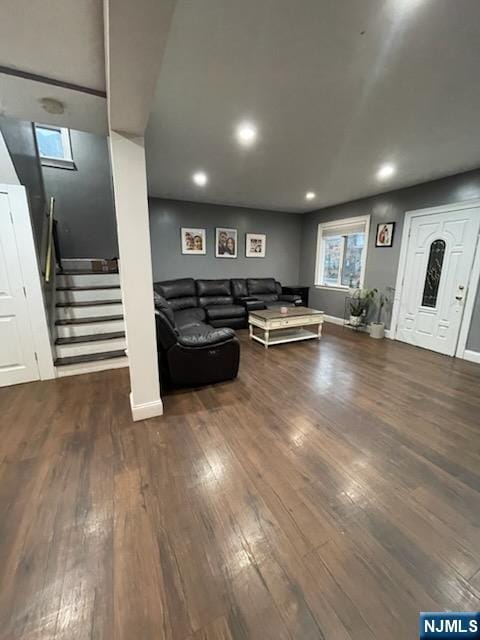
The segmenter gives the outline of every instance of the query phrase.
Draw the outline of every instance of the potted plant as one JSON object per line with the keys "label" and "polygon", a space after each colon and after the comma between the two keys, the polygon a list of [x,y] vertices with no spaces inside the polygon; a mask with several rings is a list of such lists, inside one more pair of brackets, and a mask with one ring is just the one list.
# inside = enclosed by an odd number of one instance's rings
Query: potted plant
{"label": "potted plant", "polygon": [[366,317],[369,306],[378,290],[375,289],[357,288],[351,293],[350,304],[350,317],[349,324],[352,326],[357,327],[361,325],[365,317]]}
{"label": "potted plant", "polygon": [[379,293],[377,301],[377,318],[375,322],[371,322],[369,327],[370,331],[370,337],[377,339],[383,339],[385,336],[385,324],[382,320],[382,315],[385,305],[389,305],[391,301],[391,295],[394,290],[392,287],[387,287],[387,293]]}

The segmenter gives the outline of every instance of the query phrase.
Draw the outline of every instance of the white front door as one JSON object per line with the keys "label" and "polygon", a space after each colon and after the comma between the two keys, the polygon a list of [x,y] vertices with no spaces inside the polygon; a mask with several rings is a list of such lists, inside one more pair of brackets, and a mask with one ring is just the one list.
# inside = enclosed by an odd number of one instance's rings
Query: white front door
{"label": "white front door", "polygon": [[404,342],[452,356],[455,352],[461,324],[464,304],[480,226],[480,209],[476,208],[455,210],[438,213],[414,214],[410,220],[410,228],[396,337]]}
{"label": "white front door", "polygon": [[7,194],[0,192],[0,387],[39,379],[39,375],[28,312],[21,267],[13,224],[10,212],[9,202]]}

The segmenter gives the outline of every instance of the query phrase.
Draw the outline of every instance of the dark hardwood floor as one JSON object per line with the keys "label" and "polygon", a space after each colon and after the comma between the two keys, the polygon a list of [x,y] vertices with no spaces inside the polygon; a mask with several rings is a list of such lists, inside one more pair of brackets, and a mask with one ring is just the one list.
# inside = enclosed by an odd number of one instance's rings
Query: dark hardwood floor
{"label": "dark hardwood floor", "polygon": [[480,604],[480,367],[390,341],[379,341],[326,324],[323,340],[273,347],[267,351],[241,331],[242,355],[239,379],[230,383],[166,395],[164,417],[134,424],[129,417],[127,369],[0,389],[0,639],[5,640],[216,640],[347,639],[410,640],[417,637],[419,610],[478,610]]}

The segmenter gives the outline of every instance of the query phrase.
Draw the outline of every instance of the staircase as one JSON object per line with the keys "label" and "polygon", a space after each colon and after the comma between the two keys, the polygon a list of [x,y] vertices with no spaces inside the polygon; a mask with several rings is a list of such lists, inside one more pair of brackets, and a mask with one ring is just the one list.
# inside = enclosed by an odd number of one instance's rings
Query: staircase
{"label": "staircase", "polygon": [[120,285],[118,273],[107,273],[76,269],[63,271],[56,276],[56,337],[55,344],[56,356],[55,363],[57,376],[72,375],[128,366],[128,361],[125,352],[126,346]]}

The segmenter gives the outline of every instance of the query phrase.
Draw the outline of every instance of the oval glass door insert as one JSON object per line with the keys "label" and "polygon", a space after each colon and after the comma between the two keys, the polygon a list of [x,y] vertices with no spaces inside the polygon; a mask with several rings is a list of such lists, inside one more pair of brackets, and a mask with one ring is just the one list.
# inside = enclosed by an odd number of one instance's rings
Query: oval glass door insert
{"label": "oval glass door insert", "polygon": [[422,306],[433,308],[436,308],[437,299],[443,264],[446,246],[445,240],[437,239],[431,244],[427,268],[422,301]]}

